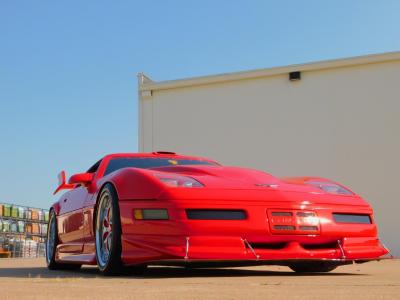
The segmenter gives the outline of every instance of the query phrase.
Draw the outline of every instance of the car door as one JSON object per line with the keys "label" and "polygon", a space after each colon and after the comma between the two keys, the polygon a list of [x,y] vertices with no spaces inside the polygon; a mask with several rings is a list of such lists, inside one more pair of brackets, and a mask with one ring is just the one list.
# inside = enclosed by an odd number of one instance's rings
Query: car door
{"label": "car door", "polygon": [[83,204],[83,244],[84,242],[83,253],[86,254],[94,254],[95,252],[94,222],[93,218],[94,214],[94,209],[96,202],[96,197],[94,196],[97,190],[97,181],[100,179],[98,170],[104,168],[104,164],[107,164],[102,160],[98,160],[87,172],[94,173],[93,180],[88,188],[89,194],[86,198]]}
{"label": "car door", "polygon": [[83,207],[86,200],[90,195],[86,187],[82,186],[78,186],[64,195],[60,202],[60,208],[58,220],[59,237],[60,241],[59,252],[64,253],[81,253],[83,248],[83,236],[84,226]]}

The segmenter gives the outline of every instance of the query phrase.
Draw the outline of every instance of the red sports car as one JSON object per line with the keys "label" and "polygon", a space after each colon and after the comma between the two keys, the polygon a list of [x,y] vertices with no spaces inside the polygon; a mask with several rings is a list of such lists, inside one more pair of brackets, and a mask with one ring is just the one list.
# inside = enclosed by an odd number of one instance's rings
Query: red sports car
{"label": "red sports car", "polygon": [[55,193],[63,189],[68,189],[51,208],[46,247],[46,260],[49,269],[77,269],[83,264],[98,265],[102,274],[114,274],[128,268],[141,272],[149,264],[188,266],[194,267],[215,266],[285,265],[297,272],[328,272],[341,265],[378,259],[389,252],[379,241],[371,207],[359,196],[340,184],[321,178],[308,177],[279,179],[265,172],[252,169],[224,166],[210,159],[180,155],[170,152],[156,152],[137,154],[110,154],[94,164],[86,173],[74,174],[66,184],[64,171],[60,173],[60,184]]}

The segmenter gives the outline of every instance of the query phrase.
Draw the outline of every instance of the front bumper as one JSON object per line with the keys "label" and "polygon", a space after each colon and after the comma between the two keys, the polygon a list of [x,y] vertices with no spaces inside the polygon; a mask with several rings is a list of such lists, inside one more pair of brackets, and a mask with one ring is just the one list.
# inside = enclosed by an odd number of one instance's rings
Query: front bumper
{"label": "front bumper", "polygon": [[[254,243],[242,237],[206,236],[171,237],[153,235],[138,237],[123,235],[123,250],[122,259],[125,264],[134,264],[158,261],[194,262],[209,261],[244,261],[256,263],[266,262],[271,263],[286,260],[330,260],[344,263],[350,261],[362,261],[375,260],[387,254],[388,250],[383,246],[377,238],[346,238],[342,238],[328,242],[324,239],[319,244],[319,239],[315,237],[303,237],[296,240],[288,237],[289,242],[281,243]],[[308,243],[311,238],[314,244]]]}
{"label": "front bumper", "polygon": [[[299,201],[287,202],[228,200],[174,200],[156,201],[119,201],[122,226],[122,261],[126,264],[131,264],[172,262],[179,264],[216,261],[239,262],[252,265],[263,264],[282,264],[282,261],[299,260],[332,260],[343,264],[353,261],[366,261],[379,259],[389,252],[380,242],[377,236],[376,225],[373,221],[371,208],[367,206],[343,205],[304,205]],[[298,231],[290,233],[275,233],[271,225],[273,220],[269,214],[270,210],[289,211],[310,211],[315,212],[319,219],[318,230],[315,234],[308,234]],[[244,209],[248,216],[246,220],[191,220],[187,218],[186,209]],[[133,219],[133,212],[135,208],[168,208],[169,220],[146,221]],[[332,218],[332,212],[347,212],[369,214],[372,218],[371,224],[336,224]],[[298,222],[302,226],[304,220],[292,220],[277,220],[285,225],[289,225],[293,222]]]}

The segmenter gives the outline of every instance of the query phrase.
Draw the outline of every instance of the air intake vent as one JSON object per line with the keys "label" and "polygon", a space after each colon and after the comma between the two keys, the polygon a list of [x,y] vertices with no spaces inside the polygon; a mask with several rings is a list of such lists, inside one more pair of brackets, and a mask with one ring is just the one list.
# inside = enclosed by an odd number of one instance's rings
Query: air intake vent
{"label": "air intake vent", "polygon": [[316,226],[300,226],[299,229],[303,231],[318,231],[318,227]]}
{"label": "air intake vent", "polygon": [[292,216],[292,212],[272,212],[271,215],[274,216]]}
{"label": "air intake vent", "polygon": [[295,230],[296,228],[295,226],[287,225],[274,225],[274,229],[277,230]]}
{"label": "air intake vent", "polygon": [[368,224],[372,224],[370,216],[367,214],[353,214],[337,213],[333,213],[333,217],[336,223],[343,223]]}
{"label": "air intake vent", "polygon": [[199,210],[201,209],[188,209],[187,208],[186,213],[188,219],[197,220],[242,220],[246,219],[246,215],[245,211],[241,210],[221,210],[205,209]]}
{"label": "air intake vent", "polygon": [[297,212],[296,216],[297,215],[299,217],[307,218],[308,217],[315,217],[315,213],[311,212]]}

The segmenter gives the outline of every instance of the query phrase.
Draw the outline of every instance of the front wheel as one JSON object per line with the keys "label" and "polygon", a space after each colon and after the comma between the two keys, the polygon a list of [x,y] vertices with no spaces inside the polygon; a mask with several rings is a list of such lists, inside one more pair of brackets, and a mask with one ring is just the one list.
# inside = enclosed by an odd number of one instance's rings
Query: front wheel
{"label": "front wheel", "polygon": [[337,268],[337,265],[333,263],[322,261],[313,261],[311,262],[303,262],[295,263],[291,265],[289,265],[289,268],[298,273],[324,273],[332,271]]}
{"label": "front wheel", "polygon": [[96,254],[96,259],[100,272],[105,275],[111,275],[121,273],[123,270],[123,266],[121,260],[121,228],[118,198],[114,187],[110,184],[106,184],[100,194],[96,212],[95,234]]}

